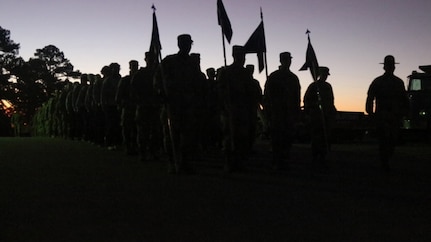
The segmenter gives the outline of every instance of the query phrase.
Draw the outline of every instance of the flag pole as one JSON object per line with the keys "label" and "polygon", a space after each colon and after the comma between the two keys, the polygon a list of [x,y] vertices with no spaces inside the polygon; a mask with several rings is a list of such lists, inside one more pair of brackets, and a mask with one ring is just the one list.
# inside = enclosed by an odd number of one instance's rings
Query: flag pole
{"label": "flag pole", "polygon": [[223,28],[221,28],[222,44],[223,48],[224,62],[224,66],[227,66],[226,55],[225,41]]}
{"label": "flag pole", "polygon": [[[222,1],[220,0],[218,0],[217,3],[217,12],[218,24],[220,25],[221,29],[222,42],[223,50],[224,62],[224,66],[227,66],[226,54],[225,35],[228,40],[230,44],[230,39],[232,34],[231,31],[227,31],[231,34],[229,34],[230,37],[227,36],[225,32],[225,28],[227,27],[230,29],[231,29],[230,24],[230,22],[227,16],[227,14]],[[228,23],[228,26],[226,26],[226,23]]]}
{"label": "flag pole", "polygon": [[[177,169],[181,161],[181,158],[177,155],[179,154],[176,148],[176,144],[175,144],[173,131],[172,124],[172,115],[170,106],[168,102],[166,101],[164,105],[165,105],[166,111],[166,119],[169,135],[172,152],[172,159],[174,163],[175,167],[175,171],[177,171]],[[157,59],[158,67],[160,71],[162,86],[163,96],[166,98],[168,94],[164,70],[162,63],[162,59],[161,48],[159,48],[157,52]],[[153,3],[152,7],[153,13],[155,17],[155,15],[156,9]],[[158,32],[158,25],[157,27],[157,34]],[[159,45],[160,43],[160,38],[159,40]],[[151,37],[154,38],[154,36]],[[154,29],[154,24],[153,27]]]}
{"label": "flag pole", "polygon": [[[325,145],[326,152],[328,153],[330,152],[328,136],[328,131],[326,125],[325,115],[323,110],[321,93],[320,90],[319,85],[316,85],[316,93],[318,100],[318,107],[320,112],[322,123],[322,127]],[[319,66],[315,67],[312,66],[310,69],[313,79],[316,83],[317,79],[318,73],[316,73],[318,70]],[[311,31],[308,29],[307,28],[306,35],[307,33],[308,42],[311,43],[310,36]]]}
{"label": "flag pole", "polygon": [[[264,60],[265,67],[266,81],[268,78],[268,73],[267,58],[266,45],[266,41],[265,34],[264,32],[265,44]],[[264,27],[263,16],[262,7],[260,7],[260,12],[262,24],[263,29],[264,31]]]}

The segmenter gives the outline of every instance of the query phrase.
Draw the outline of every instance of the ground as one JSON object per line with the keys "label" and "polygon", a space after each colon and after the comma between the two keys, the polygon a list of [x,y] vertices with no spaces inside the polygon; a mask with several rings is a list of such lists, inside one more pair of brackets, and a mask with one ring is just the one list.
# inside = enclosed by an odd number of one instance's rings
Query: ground
{"label": "ground", "polygon": [[391,173],[380,172],[377,160],[377,146],[373,141],[350,144],[337,144],[332,147],[328,169],[312,169],[310,165],[309,144],[295,144],[292,149],[291,163],[289,171],[275,172],[270,170],[270,149],[267,141],[259,141],[245,173],[228,175],[223,172],[221,155],[213,153],[207,154],[193,164],[199,172],[195,175],[169,175],[164,161],[142,163],[120,151],[109,151],[88,143],[54,138],[0,138],[0,241],[431,241],[431,235],[431,145],[421,143],[407,143],[397,147]]}

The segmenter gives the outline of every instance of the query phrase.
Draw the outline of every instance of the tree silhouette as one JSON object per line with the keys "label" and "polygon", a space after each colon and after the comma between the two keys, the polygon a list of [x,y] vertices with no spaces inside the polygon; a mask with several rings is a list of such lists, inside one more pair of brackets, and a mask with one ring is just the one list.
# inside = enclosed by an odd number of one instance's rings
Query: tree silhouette
{"label": "tree silhouette", "polygon": [[[21,112],[26,115],[29,120],[32,117],[36,109],[53,96],[56,90],[61,90],[67,77],[80,75],[79,71],[73,71],[73,66],[65,56],[63,52],[53,45],[49,45],[35,51],[34,56],[27,61],[18,56],[20,45],[10,39],[10,31],[0,27],[0,99],[5,99],[12,103],[14,109]],[[5,107],[1,101],[0,111],[4,114]]]}
{"label": "tree silhouette", "polygon": [[14,43],[11,39],[10,41],[10,31],[5,29],[3,29],[0,25],[0,54],[7,53],[17,55],[19,50],[20,46],[18,43]]}
{"label": "tree silhouette", "polygon": [[12,98],[13,88],[9,84],[10,75],[8,70],[17,60],[17,56],[20,46],[18,43],[13,42],[10,38],[10,31],[5,29],[0,26],[0,135],[8,135],[10,132],[10,128],[9,119],[5,113],[10,112],[10,108],[1,100],[9,100]]}
{"label": "tree silhouette", "polygon": [[64,53],[57,48],[56,46],[52,45],[48,45],[41,49],[37,49],[34,55],[37,58],[45,62],[47,69],[52,75],[60,78],[66,76],[73,71],[73,66],[67,58],[65,58]]}
{"label": "tree silhouette", "polygon": [[[8,70],[17,62],[17,55],[19,51],[20,45],[16,43],[10,39],[10,31],[5,29],[0,26],[0,99],[5,99],[9,100],[11,97],[11,88],[9,84],[10,74]],[[3,115],[7,107],[5,107],[3,102],[0,102],[0,111]]]}

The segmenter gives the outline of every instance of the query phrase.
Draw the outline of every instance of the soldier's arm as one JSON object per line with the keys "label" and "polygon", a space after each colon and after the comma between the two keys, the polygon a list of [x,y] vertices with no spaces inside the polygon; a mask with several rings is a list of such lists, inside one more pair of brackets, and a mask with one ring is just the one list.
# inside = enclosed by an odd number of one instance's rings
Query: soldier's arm
{"label": "soldier's arm", "polygon": [[367,96],[365,108],[367,114],[368,113],[370,115],[374,114],[374,102],[375,98],[374,91],[374,84],[372,83],[369,88],[368,93],[367,91]]}

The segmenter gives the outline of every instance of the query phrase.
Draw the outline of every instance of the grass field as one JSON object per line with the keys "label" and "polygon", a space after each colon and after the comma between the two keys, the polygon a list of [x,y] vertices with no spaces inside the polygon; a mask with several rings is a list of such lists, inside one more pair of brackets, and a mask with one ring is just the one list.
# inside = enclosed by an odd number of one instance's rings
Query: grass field
{"label": "grass field", "polygon": [[259,142],[248,164],[248,172],[227,175],[223,173],[221,156],[217,153],[204,156],[193,164],[199,172],[195,175],[168,175],[165,161],[141,163],[134,157],[126,156],[120,151],[110,151],[82,142],[37,137],[33,138],[0,138],[0,241],[431,241],[431,146],[427,144],[407,144],[397,147],[391,173],[380,173],[377,157],[377,148],[375,143],[343,144],[334,145],[330,157],[330,168],[321,170],[311,169],[310,164],[309,144],[297,144],[293,146],[290,170],[283,172],[274,172],[269,169],[270,157],[269,145],[265,142]]}

